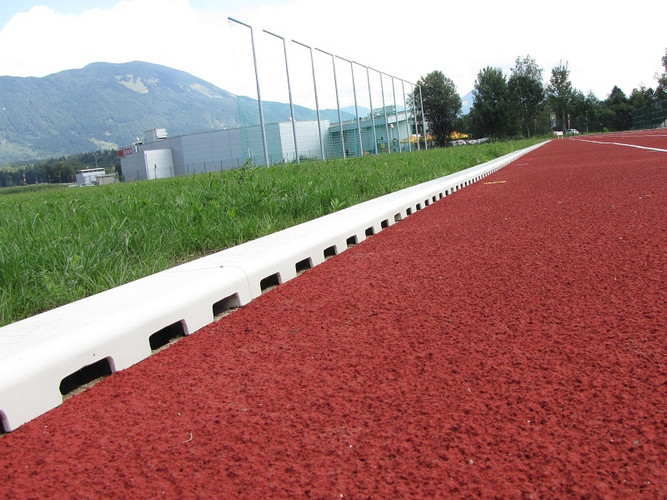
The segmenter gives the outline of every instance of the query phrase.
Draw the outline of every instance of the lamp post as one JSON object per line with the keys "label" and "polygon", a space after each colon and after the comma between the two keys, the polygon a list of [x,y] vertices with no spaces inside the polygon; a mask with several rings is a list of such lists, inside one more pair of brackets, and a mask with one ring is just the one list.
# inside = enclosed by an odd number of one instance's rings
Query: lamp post
{"label": "lamp post", "polygon": [[326,159],[325,156],[323,140],[321,126],[320,111],[318,97],[314,64],[313,51],[312,47],[292,39],[292,42],[297,44],[308,49],[310,53],[312,75],[317,117],[319,138],[320,147],[322,159]]}
{"label": "lamp post", "polygon": [[261,130],[264,154],[265,162],[266,167],[270,166],[270,162],[269,158],[263,110],[260,87],[257,60],[254,39],[254,34],[252,26],[232,18],[228,17],[229,22],[230,21],[246,27],[250,29],[252,51],[253,57],[257,91]]}
{"label": "lamp post", "polygon": [[266,33],[282,40],[283,47],[287,81],[289,101],[290,105],[291,119],[295,152],[296,160],[297,164],[301,163],[300,162],[297,141],[295,119],[295,115],[291,87],[288,62],[287,55],[286,43],[283,37],[269,31],[263,30]]}

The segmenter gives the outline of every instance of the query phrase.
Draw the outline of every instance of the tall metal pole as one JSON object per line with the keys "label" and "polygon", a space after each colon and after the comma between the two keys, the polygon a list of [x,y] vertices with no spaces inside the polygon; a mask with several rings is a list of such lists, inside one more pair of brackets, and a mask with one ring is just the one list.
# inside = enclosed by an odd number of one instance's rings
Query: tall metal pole
{"label": "tall metal pole", "polygon": [[368,85],[369,99],[370,110],[372,126],[373,136],[374,152],[377,156],[378,153],[377,144],[376,125],[375,122],[373,105],[372,98],[371,86],[370,77],[370,71],[368,66],[360,65],[362,64],[356,63],[361,66],[366,68],[367,84]]}
{"label": "tall metal pole", "polygon": [[417,116],[416,112],[415,97],[415,84],[407,82],[412,87],[411,94],[412,97],[413,119],[415,127],[415,131],[417,146],[417,150],[420,150],[419,134]]}
{"label": "tall metal pole", "polygon": [[425,150],[428,150],[427,139],[426,124],[425,119],[423,103],[422,88],[420,84],[419,87],[419,92],[421,109],[422,121],[422,131],[424,135],[425,145]]}
{"label": "tall metal pole", "polygon": [[390,145],[389,128],[387,112],[384,89],[383,79],[384,73],[378,71],[380,76],[381,88],[382,98],[383,110],[385,125],[387,141],[387,152],[390,152]]}
{"label": "tall metal pole", "polygon": [[405,92],[405,81],[401,79],[401,85],[403,98],[404,110],[406,121],[406,131],[407,135],[408,151],[412,152],[410,140],[411,133],[410,135],[409,120],[408,110]]}
{"label": "tall metal pole", "polygon": [[287,81],[291,116],[291,120],[293,135],[293,139],[295,151],[296,161],[298,165],[300,162],[297,140],[295,120],[295,115],[291,87],[287,54],[286,43],[283,37],[269,31],[263,30],[266,33],[282,40],[283,47]]}
{"label": "tall metal pole", "polygon": [[322,159],[324,160],[326,159],[325,155],[321,125],[320,112],[315,73],[313,53],[313,49],[309,46],[295,40],[291,41],[308,49],[309,49],[310,53],[311,65],[313,81],[313,85],[315,98],[316,110],[318,126],[319,140]]}
{"label": "tall metal pole", "polygon": [[341,140],[341,144],[342,158],[346,159],[345,145],[344,138],[342,122],[342,118],[340,106],[339,94],[338,89],[336,68],[334,55],[321,49],[315,48],[320,52],[324,54],[328,55],[332,58],[333,72],[334,81],[337,107],[338,118],[339,122],[339,128]]}
{"label": "tall metal pole", "polygon": [[270,166],[270,162],[267,143],[263,109],[261,95],[258,69],[254,38],[254,34],[252,26],[232,18],[228,16],[228,20],[246,27],[250,29],[252,50],[254,65],[256,81],[258,101],[260,120],[260,124],[262,136],[263,147],[266,167]]}
{"label": "tall metal pole", "polygon": [[354,72],[353,62],[344,58],[337,56],[340,59],[349,63],[350,65],[352,81],[353,90],[353,94],[355,109],[356,120],[359,145],[359,152],[362,157],[363,155],[363,147],[361,130],[360,121],[356,91],[355,79]]}
{"label": "tall metal pole", "polygon": [[392,84],[392,88],[394,107],[395,123],[396,123],[398,142],[398,151],[400,152],[401,151],[400,142],[400,126],[398,120],[398,116],[395,85],[395,80],[393,76],[388,75],[391,79]]}

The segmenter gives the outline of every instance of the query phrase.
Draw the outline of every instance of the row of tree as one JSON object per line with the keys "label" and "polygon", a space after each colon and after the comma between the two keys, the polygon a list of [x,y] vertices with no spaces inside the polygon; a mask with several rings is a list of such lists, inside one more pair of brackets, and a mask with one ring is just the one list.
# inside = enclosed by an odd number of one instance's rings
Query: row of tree
{"label": "row of tree", "polygon": [[[657,77],[658,83],[656,89],[642,87],[633,90],[629,97],[616,85],[605,100],[600,100],[591,92],[587,95],[572,87],[568,63],[562,63],[552,69],[548,84],[543,84],[543,70],[530,55],[522,59],[518,56],[508,78],[500,68],[486,67],[478,73],[473,92],[473,103],[470,113],[462,117],[460,113],[462,104],[453,82],[440,71],[434,71],[419,80],[418,84],[421,88],[425,118],[438,145],[445,145],[453,130],[479,137],[505,138],[548,133],[553,130],[577,129],[583,132],[596,132],[632,129],[632,111],[667,98],[667,49],[662,61],[665,72]],[[419,88],[411,98],[419,102]],[[424,129],[418,123],[419,131]]]}
{"label": "row of tree", "polygon": [[9,167],[0,168],[0,187],[9,187],[27,184],[48,183],[71,183],[76,182],[76,171],[94,167],[104,168],[108,173],[115,172],[120,173],[120,164],[115,150],[105,150],[71,155],[66,157],[22,164]]}

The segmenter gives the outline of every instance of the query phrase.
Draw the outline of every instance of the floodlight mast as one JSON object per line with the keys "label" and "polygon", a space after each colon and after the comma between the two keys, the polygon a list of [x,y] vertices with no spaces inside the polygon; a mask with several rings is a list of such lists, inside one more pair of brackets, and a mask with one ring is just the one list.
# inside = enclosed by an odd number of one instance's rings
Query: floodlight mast
{"label": "floodlight mast", "polygon": [[292,39],[292,42],[297,44],[308,49],[310,53],[312,75],[315,100],[316,107],[316,111],[318,127],[319,139],[322,160],[326,160],[325,155],[324,146],[321,127],[320,110],[317,90],[315,70],[314,66],[313,49],[312,47]]}
{"label": "floodlight mast", "polygon": [[270,161],[268,151],[264,118],[260,87],[259,77],[256,53],[254,39],[254,34],[252,26],[230,17],[227,18],[230,21],[246,27],[250,29],[252,51],[253,57],[257,91],[261,130],[265,162],[265,166],[270,167]]}
{"label": "floodlight mast", "polygon": [[299,164],[300,160],[297,141],[295,118],[295,114],[292,95],[290,79],[286,45],[284,37],[278,35],[266,30],[262,30],[266,33],[280,39],[282,41],[286,71],[288,90],[289,101],[290,105],[291,121],[292,126],[294,147],[295,149],[296,163]]}
{"label": "floodlight mast", "polygon": [[336,97],[338,118],[339,122],[339,128],[341,139],[341,146],[342,158],[346,160],[346,155],[342,122],[342,118],[341,114],[339,97],[336,71],[335,58],[336,56],[319,48],[314,49],[324,54],[329,55],[332,59],[334,81]]}

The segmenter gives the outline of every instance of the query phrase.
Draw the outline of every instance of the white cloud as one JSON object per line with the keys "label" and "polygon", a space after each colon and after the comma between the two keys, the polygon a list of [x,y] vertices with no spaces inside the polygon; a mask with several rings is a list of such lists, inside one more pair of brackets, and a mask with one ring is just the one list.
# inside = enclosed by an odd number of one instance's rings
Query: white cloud
{"label": "white cloud", "polygon": [[[662,70],[660,62],[666,47],[663,22],[667,15],[667,3],[650,0],[638,7],[647,14],[632,18],[607,1],[562,0],[536,8],[534,2],[523,0],[494,1],[479,0],[473,4],[456,4],[433,0],[411,3],[400,0],[369,1],[351,0],[281,0],[235,2],[206,2],[199,0],[121,0],[111,9],[89,9],[78,15],[67,15],[39,5],[27,12],[16,14],[0,33],[0,67],[5,74],[16,76],[40,76],[98,61],[117,62],[140,60],[162,64],[189,72],[233,92],[239,90],[240,75],[230,72],[231,61],[239,61],[244,30],[229,30],[228,15],[253,25],[263,68],[277,68],[282,64],[278,44],[262,33],[263,28],[371,66],[413,82],[436,68],[455,81],[461,95],[471,90],[478,71],[488,65],[509,70],[517,56],[532,55],[544,69],[545,79],[560,61],[569,62],[573,86],[584,92],[592,90],[603,99],[616,84],[627,93],[640,85],[655,86],[654,74]],[[307,61],[293,71],[307,79]],[[303,60],[298,48],[289,43],[290,54]],[[266,57],[268,43],[271,55]]]}

